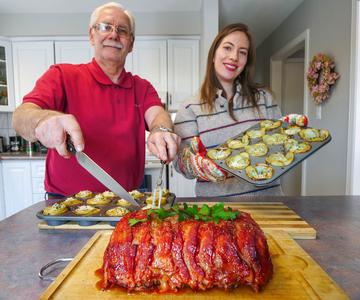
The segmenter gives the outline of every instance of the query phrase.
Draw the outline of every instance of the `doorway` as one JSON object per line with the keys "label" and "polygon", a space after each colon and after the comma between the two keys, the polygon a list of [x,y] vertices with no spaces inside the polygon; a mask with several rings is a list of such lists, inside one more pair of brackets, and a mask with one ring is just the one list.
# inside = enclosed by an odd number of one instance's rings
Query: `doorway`
{"label": "doorway", "polygon": [[[293,113],[302,114],[304,113],[303,103],[304,81],[304,48],[303,47],[283,61],[282,92],[281,113],[285,115]],[[294,196],[301,194],[301,180],[302,174],[301,165],[298,165],[285,174],[281,179],[282,188],[285,195]]]}
{"label": "doorway", "polygon": [[[281,109],[282,114],[285,115],[292,113],[303,114],[307,114],[308,93],[305,79],[306,69],[309,59],[309,30],[306,31],[293,40],[271,57],[270,65],[271,65],[270,85],[275,94],[275,97]],[[287,172],[281,179],[282,188],[285,195],[293,196],[306,195],[306,161]]]}

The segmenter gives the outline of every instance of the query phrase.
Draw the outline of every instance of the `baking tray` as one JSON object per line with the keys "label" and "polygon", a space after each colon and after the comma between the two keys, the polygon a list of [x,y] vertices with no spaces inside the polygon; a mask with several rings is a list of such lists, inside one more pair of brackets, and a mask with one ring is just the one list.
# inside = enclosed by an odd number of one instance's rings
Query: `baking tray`
{"label": "baking tray", "polygon": [[[246,175],[245,169],[241,170],[235,170],[230,168],[226,165],[225,160],[214,160],[215,163],[221,168],[235,176],[257,186],[262,186],[267,185],[273,182],[290,170],[299,164],[304,160],[316,152],[321,148],[331,141],[331,134],[323,141],[319,142],[307,142],[311,144],[311,148],[308,152],[304,153],[295,154],[295,157],[292,163],[287,166],[281,167],[276,166],[272,166],[274,171],[272,178],[263,180],[253,180]],[[250,164],[254,165],[258,163],[266,163],[265,161],[266,157],[276,152],[285,152],[283,143],[282,145],[268,145],[269,151],[265,156],[257,157],[250,156]],[[286,128],[292,125],[286,122],[282,122],[281,126],[277,128],[270,130],[266,130],[266,134],[270,134],[281,133],[281,128]],[[241,137],[249,130],[257,130],[261,128],[260,122],[256,124],[237,135],[231,138],[233,139]],[[249,146],[263,141],[261,136],[260,138],[250,139]],[[239,149],[232,149],[232,153],[229,157],[240,153],[245,151],[243,147]],[[304,140],[297,134],[288,137],[296,140],[300,142],[304,142]],[[226,141],[224,144],[217,146],[227,147]],[[303,129],[312,127],[302,127]]]}
{"label": "baking tray", "polygon": [[[66,197],[58,200],[51,204],[59,203],[70,197],[72,197],[80,200],[84,202],[78,205],[70,206],[68,211],[61,215],[44,215],[42,210],[36,214],[37,218],[41,219],[45,221],[47,225],[52,226],[59,226],[71,221],[75,222],[81,226],[90,226],[98,223],[99,222],[107,222],[112,226],[116,226],[117,222],[123,217],[108,216],[104,213],[109,209],[117,207],[121,207],[122,206],[115,203],[121,198],[119,197],[113,197],[110,203],[105,205],[92,205],[92,206],[100,209],[99,213],[89,216],[85,216],[77,215],[73,212],[78,206],[86,204],[86,199],[78,198],[73,195],[73,196]],[[167,196],[167,203],[163,207],[172,206],[176,198],[175,194],[171,193]],[[144,192],[145,196],[138,200],[137,200],[142,208],[146,205],[145,201],[148,196],[151,196],[151,193],[145,193]],[[131,211],[135,209],[132,205],[127,207],[124,207]],[[96,194],[94,192],[94,197]]]}
{"label": "baking tray", "polygon": [[[286,231],[293,239],[316,239],[316,230],[311,226],[302,218],[292,210],[281,202],[226,202],[224,206],[250,213],[252,217],[264,231],[269,229]],[[80,226],[74,222],[68,222],[62,225],[54,226],[49,226],[43,220],[38,223],[38,228],[44,230],[111,230],[115,228],[108,223],[102,222],[89,226]],[[214,202],[197,202],[199,201],[191,202],[185,201],[189,205],[198,205],[199,207],[205,204],[209,206],[214,205]],[[184,203],[184,198],[176,198],[175,203],[182,205]]]}

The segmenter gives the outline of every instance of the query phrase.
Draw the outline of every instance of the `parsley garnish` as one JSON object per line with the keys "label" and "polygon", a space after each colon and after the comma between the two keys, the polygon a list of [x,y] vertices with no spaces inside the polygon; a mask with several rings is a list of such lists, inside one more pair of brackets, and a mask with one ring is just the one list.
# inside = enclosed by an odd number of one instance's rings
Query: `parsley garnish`
{"label": "parsley garnish", "polygon": [[137,224],[138,223],[142,223],[148,221],[148,218],[141,219],[137,219],[133,218],[131,220],[130,218],[128,222],[130,226],[133,226]]}
{"label": "parsley garnish", "polygon": [[162,208],[156,209],[149,209],[147,213],[148,217],[143,219],[129,219],[129,225],[133,226],[140,222],[146,222],[149,218],[150,215],[158,219],[162,220],[172,216],[178,215],[178,220],[183,221],[188,219],[192,219],[206,221],[213,221],[218,224],[220,220],[231,220],[235,219],[240,212],[238,211],[233,211],[229,206],[226,210],[223,202],[221,202],[209,207],[206,203],[199,208],[196,204],[191,206],[186,203],[184,203],[182,208],[177,204],[172,207],[173,208],[167,209]]}
{"label": "parsley garnish", "polygon": [[224,208],[224,204],[223,202],[215,204],[212,208],[212,217],[215,223],[218,223],[220,219],[225,220],[232,220],[236,218],[236,216],[240,213],[237,211],[232,211],[232,209],[225,210]]}
{"label": "parsley garnish", "polygon": [[173,216],[177,214],[174,210],[173,212],[172,209],[168,210],[161,207],[162,208],[154,209],[149,209],[147,213],[149,217],[149,215],[153,214],[151,213],[155,213],[160,220],[161,218],[161,220],[171,216]]}

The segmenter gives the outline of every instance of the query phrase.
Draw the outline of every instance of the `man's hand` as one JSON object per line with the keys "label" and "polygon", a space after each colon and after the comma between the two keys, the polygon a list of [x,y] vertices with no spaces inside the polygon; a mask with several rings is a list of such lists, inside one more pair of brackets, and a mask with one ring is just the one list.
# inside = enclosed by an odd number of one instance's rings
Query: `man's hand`
{"label": "man's hand", "polygon": [[150,135],[148,136],[147,143],[149,151],[156,156],[161,160],[167,163],[171,162],[175,157],[179,149],[181,139],[179,136],[172,132],[173,123],[172,122],[169,114],[160,106],[151,106],[145,113],[145,120],[150,130]]}
{"label": "man's hand", "polygon": [[161,160],[167,162],[165,163],[170,163],[175,157],[179,149],[181,138],[174,133],[168,132],[156,131],[151,133],[148,137],[147,143],[149,151],[156,156]]}
{"label": "man's hand", "polygon": [[84,148],[84,141],[80,126],[74,116],[69,114],[55,113],[57,114],[50,114],[41,119],[37,125],[35,129],[35,135],[38,140],[45,146],[49,148],[55,148],[59,154],[65,158],[69,158],[72,154],[67,150],[66,141],[67,135],[69,135],[77,151],[82,151]]}

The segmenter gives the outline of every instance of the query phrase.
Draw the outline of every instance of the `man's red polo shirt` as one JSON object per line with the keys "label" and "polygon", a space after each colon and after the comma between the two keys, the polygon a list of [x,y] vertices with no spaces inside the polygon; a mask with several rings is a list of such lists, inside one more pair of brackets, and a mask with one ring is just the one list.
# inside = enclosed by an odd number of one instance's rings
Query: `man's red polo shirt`
{"label": "man's red polo shirt", "polygon": [[[127,190],[138,188],[142,181],[144,173],[145,153],[145,123],[144,114],[150,106],[161,106],[161,102],[155,90],[149,82],[124,70],[121,75],[118,84],[114,84],[105,74],[93,58],[92,63],[78,65],[64,64],[54,65],[37,81],[34,89],[24,97],[23,102],[31,102],[38,105],[42,108],[61,111],[75,116],[81,127],[85,141],[85,147],[84,152],[88,155]],[[83,168],[77,162],[74,156],[69,159],[62,158],[54,149],[49,149],[46,160],[45,190],[49,192],[65,195],[70,195],[86,189],[97,192],[101,192],[107,189]]]}

